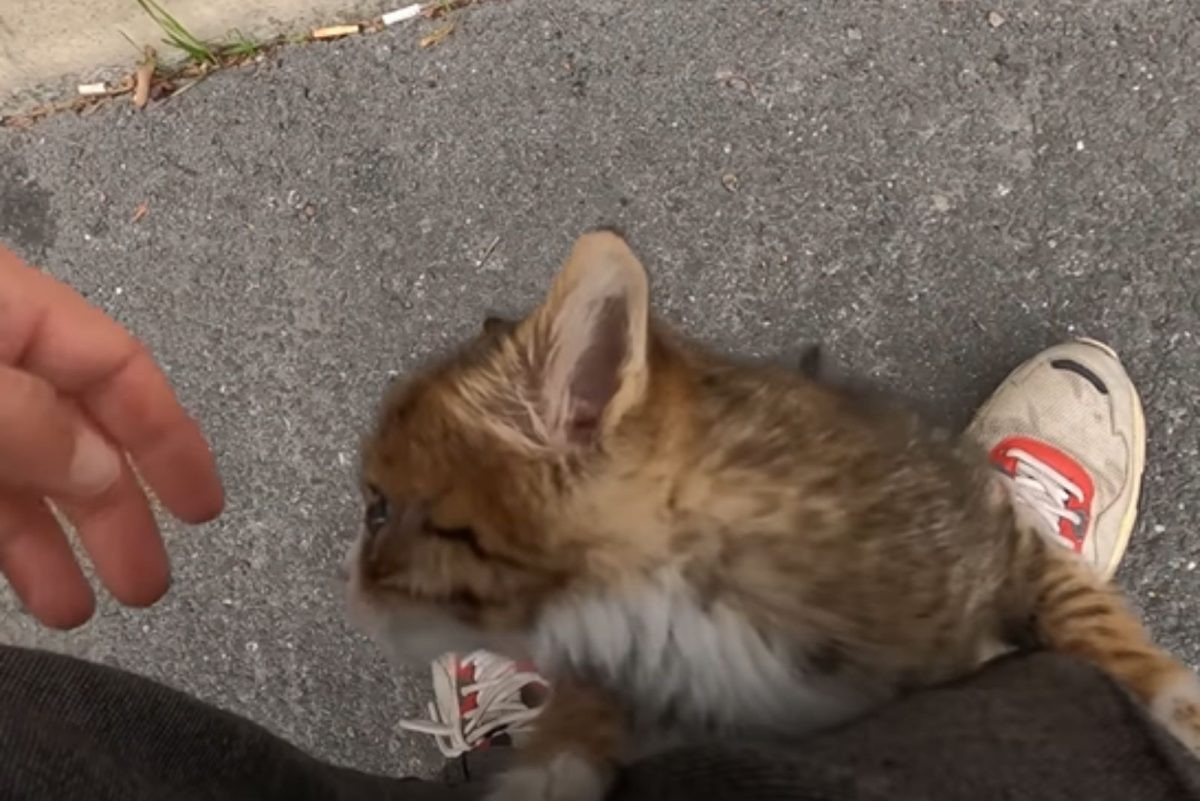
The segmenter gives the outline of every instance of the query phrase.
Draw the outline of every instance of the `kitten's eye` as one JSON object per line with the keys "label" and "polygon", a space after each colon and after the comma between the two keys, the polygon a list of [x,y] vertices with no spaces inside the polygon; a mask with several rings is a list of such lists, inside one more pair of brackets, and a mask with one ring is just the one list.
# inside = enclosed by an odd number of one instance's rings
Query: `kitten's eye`
{"label": "kitten's eye", "polygon": [[443,528],[431,525],[427,529],[430,534],[440,539],[458,543],[466,546],[478,554],[482,554],[477,535],[473,529],[469,527]]}
{"label": "kitten's eye", "polygon": [[375,486],[369,484],[368,489],[369,502],[365,514],[365,524],[368,534],[375,535],[388,520],[390,513],[390,508],[388,500]]}
{"label": "kitten's eye", "polygon": [[438,538],[455,541],[474,546],[477,542],[477,538],[474,530],[468,527],[442,528],[430,525],[428,529],[430,533]]}
{"label": "kitten's eye", "polygon": [[476,531],[470,526],[444,527],[436,525],[432,520],[428,519],[422,529],[426,535],[467,548],[475,557],[481,560],[489,560],[493,555],[483,545]]}

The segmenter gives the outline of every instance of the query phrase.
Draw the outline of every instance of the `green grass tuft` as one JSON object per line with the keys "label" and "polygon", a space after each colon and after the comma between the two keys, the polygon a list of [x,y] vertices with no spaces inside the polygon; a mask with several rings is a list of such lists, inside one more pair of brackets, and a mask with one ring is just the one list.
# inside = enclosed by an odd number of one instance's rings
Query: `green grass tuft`
{"label": "green grass tuft", "polygon": [[240,31],[234,30],[229,33],[228,41],[220,46],[220,55],[225,58],[234,58],[241,59],[251,57],[257,54],[263,49],[264,45],[244,35]]}
{"label": "green grass tuft", "polygon": [[164,34],[163,43],[180,51],[191,61],[198,65],[219,66],[230,61],[241,61],[254,56],[269,46],[253,39],[236,30],[230,31],[224,41],[210,42],[201,39],[192,33],[155,0],[137,0],[140,7],[159,27]]}
{"label": "green grass tuft", "polygon": [[168,12],[155,0],[137,0],[140,7],[159,27],[164,33],[164,43],[181,51],[190,59],[196,63],[217,65],[220,60],[220,52],[211,45],[198,38]]}

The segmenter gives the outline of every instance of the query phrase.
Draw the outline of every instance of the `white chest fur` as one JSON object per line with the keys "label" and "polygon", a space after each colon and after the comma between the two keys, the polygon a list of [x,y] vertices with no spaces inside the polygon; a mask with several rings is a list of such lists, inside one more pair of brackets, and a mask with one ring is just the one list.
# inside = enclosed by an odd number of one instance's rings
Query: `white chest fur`
{"label": "white chest fur", "polygon": [[543,614],[533,637],[535,661],[550,673],[566,669],[602,682],[630,701],[638,728],[668,730],[683,737],[741,733],[799,735],[849,719],[873,703],[870,697],[833,678],[805,669],[780,645],[754,629],[737,612],[719,603],[703,608],[683,578],[673,572],[663,572],[641,583],[560,602]]}

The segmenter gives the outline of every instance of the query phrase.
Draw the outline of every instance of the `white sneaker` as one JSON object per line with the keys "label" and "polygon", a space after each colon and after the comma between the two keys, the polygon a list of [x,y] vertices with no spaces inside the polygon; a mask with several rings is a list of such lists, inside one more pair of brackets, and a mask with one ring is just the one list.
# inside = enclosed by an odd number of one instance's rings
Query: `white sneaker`
{"label": "white sneaker", "polygon": [[514,740],[528,731],[549,693],[549,685],[530,663],[514,661],[486,651],[476,651],[465,656],[449,653],[432,662],[434,700],[428,704],[430,719],[401,721],[399,725],[406,730],[434,736],[440,751],[448,758],[454,758],[476,749],[486,747],[503,734]]}
{"label": "white sneaker", "polygon": [[1107,580],[1115,573],[1134,527],[1145,457],[1145,424],[1139,395],[1112,348],[1092,340],[1082,339],[1049,348],[1015,370],[978,412],[967,432],[988,449],[993,464],[1010,479],[1015,501],[1040,518],[1049,537],[1083,556]]}

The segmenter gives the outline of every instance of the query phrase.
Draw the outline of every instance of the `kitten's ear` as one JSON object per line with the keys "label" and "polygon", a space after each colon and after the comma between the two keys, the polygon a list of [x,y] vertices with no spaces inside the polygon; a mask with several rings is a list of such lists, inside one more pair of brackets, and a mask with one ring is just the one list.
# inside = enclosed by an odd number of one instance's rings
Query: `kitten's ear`
{"label": "kitten's ear", "polygon": [[591,443],[615,426],[622,416],[641,401],[647,385],[648,283],[644,268],[621,237],[607,231],[596,231],[580,237],[553,284],[545,303],[529,318],[530,349],[541,397],[539,405],[545,434],[555,444],[578,445]]}

